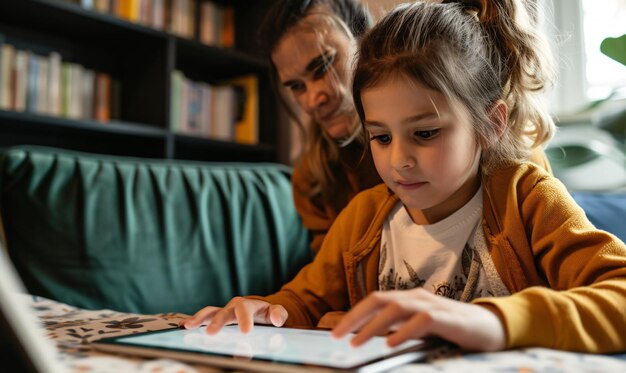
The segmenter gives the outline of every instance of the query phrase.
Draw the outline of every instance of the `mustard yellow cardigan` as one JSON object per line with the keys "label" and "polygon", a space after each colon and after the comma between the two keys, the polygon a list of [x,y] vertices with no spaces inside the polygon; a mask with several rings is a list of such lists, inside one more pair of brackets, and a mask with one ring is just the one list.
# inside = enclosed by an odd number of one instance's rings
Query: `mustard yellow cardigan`
{"label": "mustard yellow cardigan", "polygon": [[[602,353],[626,351],[626,245],[610,233],[595,229],[561,183],[541,168],[530,163],[504,169],[483,180],[483,227],[493,262],[500,276],[512,295],[498,298],[479,298],[473,302],[496,310],[507,332],[507,347],[540,346],[565,350]],[[312,263],[303,268],[295,278],[275,294],[262,298],[270,303],[283,305],[289,313],[287,326],[314,326],[326,312],[347,310],[377,288],[379,253],[382,225],[390,210],[399,200],[383,183],[356,196],[338,217],[328,233],[320,251]]]}

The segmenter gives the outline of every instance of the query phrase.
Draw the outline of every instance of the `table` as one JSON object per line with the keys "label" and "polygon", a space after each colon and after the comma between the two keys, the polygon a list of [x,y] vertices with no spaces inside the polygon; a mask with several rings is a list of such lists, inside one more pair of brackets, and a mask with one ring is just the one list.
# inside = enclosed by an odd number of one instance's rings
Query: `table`
{"label": "table", "polygon": [[[147,315],[125,313],[108,310],[85,310],[37,296],[24,295],[23,301],[34,310],[35,314],[41,321],[48,337],[54,341],[60,353],[63,364],[67,366],[72,373],[122,373],[126,372],[139,373],[190,373],[221,372],[216,368],[190,364],[164,359],[145,359],[136,357],[108,354],[93,350],[89,343],[94,340],[103,337],[123,335],[178,326],[178,321],[187,316],[179,313],[170,313]],[[464,354],[450,346],[445,346],[433,351],[426,363],[411,364],[394,369],[391,373],[454,372],[522,372],[526,373],[539,372],[598,372],[626,372],[626,354],[610,355],[599,355],[572,353],[542,348],[532,348],[492,353],[484,353]]]}

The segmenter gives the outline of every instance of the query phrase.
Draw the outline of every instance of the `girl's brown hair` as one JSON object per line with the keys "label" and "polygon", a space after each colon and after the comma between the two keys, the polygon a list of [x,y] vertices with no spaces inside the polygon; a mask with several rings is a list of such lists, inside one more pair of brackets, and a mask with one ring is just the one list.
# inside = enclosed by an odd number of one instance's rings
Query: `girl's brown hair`
{"label": "girl's brown hair", "polygon": [[[364,120],[364,111],[360,95],[363,89],[374,87],[382,80],[396,74],[407,77],[443,94],[452,103],[460,104],[469,114],[475,127],[477,142],[482,146],[481,171],[487,175],[497,167],[526,160],[533,148],[541,145],[551,138],[555,130],[554,122],[543,106],[540,95],[553,81],[552,61],[547,44],[533,25],[537,9],[534,1],[528,1],[525,6],[518,0],[482,0],[478,1],[446,1],[442,3],[422,2],[401,5],[386,16],[364,37],[357,60],[353,83],[354,102],[360,118]],[[508,123],[504,131],[491,119],[490,110],[498,100],[504,100],[508,107]]]}

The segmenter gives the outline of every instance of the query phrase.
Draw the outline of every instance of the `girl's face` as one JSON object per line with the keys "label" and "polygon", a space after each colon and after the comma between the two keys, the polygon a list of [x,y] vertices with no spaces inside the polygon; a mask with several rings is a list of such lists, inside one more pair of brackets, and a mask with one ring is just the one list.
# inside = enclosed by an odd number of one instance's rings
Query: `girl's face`
{"label": "girl's face", "polygon": [[272,55],[272,60],[277,70],[280,82],[291,94],[300,108],[310,115],[315,122],[320,124],[328,135],[334,139],[341,139],[350,135],[351,127],[355,114],[352,99],[348,87],[350,74],[349,59],[354,49],[354,41],[331,20],[328,15],[313,13],[304,18],[282,37]]}
{"label": "girl's face", "polygon": [[362,90],[361,95],[365,116],[365,126],[371,138],[371,150],[378,173],[390,189],[397,194],[416,224],[432,224],[445,218],[460,208],[470,200],[480,185],[478,174],[481,150],[475,139],[471,123],[467,118],[453,110],[441,93],[428,89],[424,85],[403,77],[385,79],[377,86]]}

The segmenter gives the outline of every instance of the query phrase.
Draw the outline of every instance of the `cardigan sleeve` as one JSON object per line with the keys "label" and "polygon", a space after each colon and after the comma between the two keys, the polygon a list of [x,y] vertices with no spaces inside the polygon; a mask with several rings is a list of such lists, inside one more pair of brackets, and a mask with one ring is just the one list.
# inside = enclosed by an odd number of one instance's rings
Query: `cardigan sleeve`
{"label": "cardigan sleeve", "polygon": [[506,297],[477,299],[473,303],[493,306],[497,309],[507,332],[507,347],[512,348],[530,346],[540,346],[565,350],[598,353],[608,353],[626,350],[626,285],[626,245],[616,237],[606,232],[598,230],[588,221],[583,211],[573,200],[563,185],[555,179],[547,177],[538,182],[527,195],[518,196],[520,214],[538,271],[546,278],[547,287],[533,286]]}
{"label": "cardigan sleeve", "polygon": [[248,298],[263,300],[271,304],[279,304],[286,308],[289,315],[285,326],[311,327],[316,325],[324,314],[330,311],[336,311],[345,310],[349,304],[348,286],[346,273],[344,265],[344,249],[350,246],[347,232],[351,232],[350,225],[352,219],[342,213],[334,222],[319,252],[311,263],[302,268],[293,280],[283,286],[277,293],[264,297],[253,296]]}

